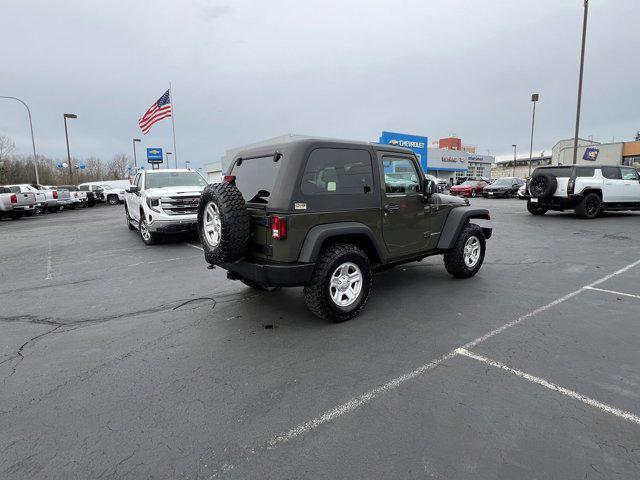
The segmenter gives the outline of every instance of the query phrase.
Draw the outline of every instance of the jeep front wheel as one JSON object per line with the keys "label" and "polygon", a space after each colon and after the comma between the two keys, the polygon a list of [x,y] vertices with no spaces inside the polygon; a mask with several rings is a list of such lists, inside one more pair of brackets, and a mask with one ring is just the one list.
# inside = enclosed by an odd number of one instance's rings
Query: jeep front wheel
{"label": "jeep front wheel", "polygon": [[370,291],[372,274],[369,260],[365,252],[356,246],[348,244],[336,244],[323,249],[318,258],[311,281],[304,288],[305,301],[308,307],[313,313],[322,318],[334,322],[341,322],[356,317],[364,307]]}
{"label": "jeep front wheel", "polygon": [[469,278],[475,275],[480,268],[483,262],[485,254],[485,239],[482,230],[478,225],[470,223],[466,225],[460,233],[453,247],[445,252],[444,257],[444,261],[446,269],[452,276],[459,278]]}

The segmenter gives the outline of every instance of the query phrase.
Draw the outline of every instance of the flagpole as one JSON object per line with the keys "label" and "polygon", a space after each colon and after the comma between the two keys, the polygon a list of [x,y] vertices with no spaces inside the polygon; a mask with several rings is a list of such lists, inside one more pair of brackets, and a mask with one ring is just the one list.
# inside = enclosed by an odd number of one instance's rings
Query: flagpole
{"label": "flagpole", "polygon": [[171,119],[172,121],[172,125],[173,141],[174,149],[173,153],[175,161],[176,169],[178,168],[178,164],[176,144],[175,127],[174,116],[175,118],[175,107],[172,90],[171,89],[171,82],[169,82],[169,88],[170,98],[172,109]]}

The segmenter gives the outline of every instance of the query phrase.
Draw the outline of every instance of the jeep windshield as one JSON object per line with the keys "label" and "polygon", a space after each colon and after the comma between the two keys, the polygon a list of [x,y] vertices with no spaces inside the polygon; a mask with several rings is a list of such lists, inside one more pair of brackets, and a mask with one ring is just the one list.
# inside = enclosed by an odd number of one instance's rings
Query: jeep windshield
{"label": "jeep windshield", "polygon": [[188,186],[201,187],[207,186],[207,183],[199,173],[195,172],[155,172],[146,174],[146,188],[149,189],[153,188],[176,187]]}
{"label": "jeep windshield", "polygon": [[246,203],[261,204],[268,205],[269,197],[274,187],[276,180],[279,166],[281,162],[274,162],[274,157],[270,155],[263,157],[244,159],[235,163],[230,173],[231,175],[235,176],[235,184],[241,193]]}

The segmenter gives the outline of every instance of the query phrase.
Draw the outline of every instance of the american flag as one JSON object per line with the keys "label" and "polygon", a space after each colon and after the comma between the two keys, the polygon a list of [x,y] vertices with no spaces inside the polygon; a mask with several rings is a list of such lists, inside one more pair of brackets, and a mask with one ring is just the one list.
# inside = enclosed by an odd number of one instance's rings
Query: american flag
{"label": "american flag", "polygon": [[145,112],[145,113],[139,120],[139,125],[143,134],[147,134],[153,125],[157,122],[172,115],[172,108],[169,89]]}

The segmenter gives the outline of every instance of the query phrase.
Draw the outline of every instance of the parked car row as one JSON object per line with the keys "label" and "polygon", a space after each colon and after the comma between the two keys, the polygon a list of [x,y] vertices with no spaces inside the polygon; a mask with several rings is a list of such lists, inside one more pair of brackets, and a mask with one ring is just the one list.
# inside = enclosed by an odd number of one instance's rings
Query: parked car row
{"label": "parked car row", "polygon": [[103,184],[97,182],[85,183],[78,185],[65,185],[51,186],[35,184],[15,184],[0,186],[0,220],[5,217],[16,219],[26,216],[31,216],[37,213],[52,213],[67,209],[72,210],[85,207],[92,207],[99,203],[108,203],[112,205],[124,202],[124,184],[129,185],[129,180],[123,181],[113,181]]}

